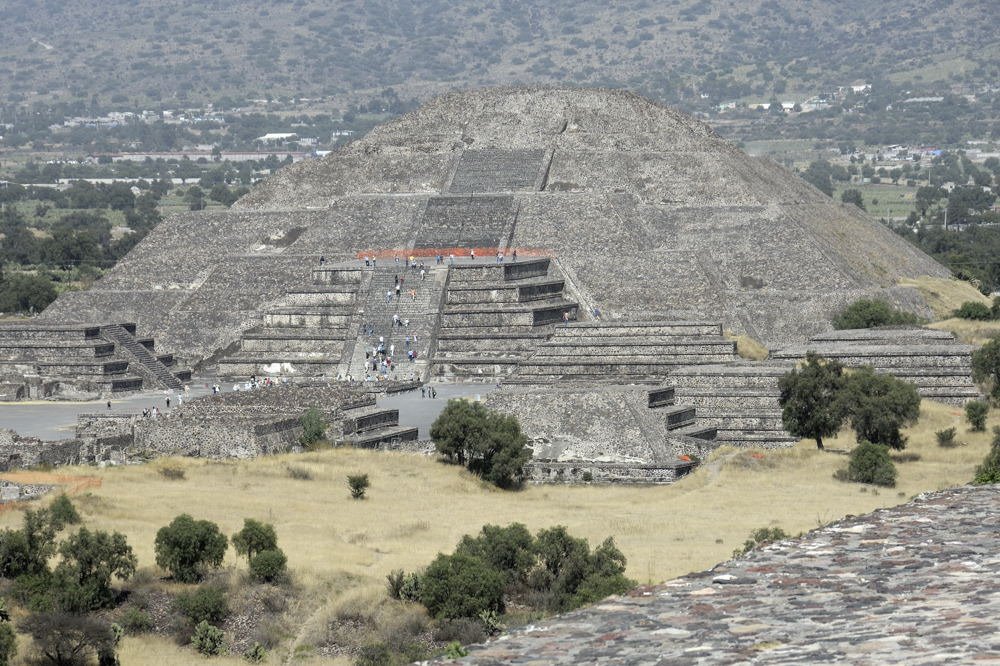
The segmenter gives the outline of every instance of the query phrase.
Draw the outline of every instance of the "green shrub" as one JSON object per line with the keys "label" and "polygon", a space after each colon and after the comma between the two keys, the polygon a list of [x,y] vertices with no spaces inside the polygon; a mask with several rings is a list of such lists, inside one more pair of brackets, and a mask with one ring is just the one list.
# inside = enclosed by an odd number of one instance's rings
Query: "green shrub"
{"label": "green shrub", "polygon": [[369,478],[367,474],[359,474],[357,475],[348,475],[347,480],[352,499],[363,499],[370,484]]}
{"label": "green shrub", "polygon": [[114,595],[111,585],[113,576],[125,581],[136,571],[137,559],[123,534],[109,533],[83,527],[60,544],[59,550],[62,560],[55,569],[53,577],[54,590],[57,594],[59,606],[64,610],[72,612],[84,612],[107,607],[113,603]]}
{"label": "green shrub", "polygon": [[354,662],[354,666],[385,666],[393,663],[393,653],[387,645],[381,642],[376,642],[364,645],[359,649]]}
{"label": "green shrub", "polygon": [[946,429],[935,432],[938,445],[942,447],[949,448],[956,446],[958,444],[955,440],[956,430],[953,426]]}
{"label": "green shrub", "polygon": [[217,623],[223,622],[230,612],[229,606],[223,589],[212,586],[203,586],[193,591],[179,594],[175,600],[175,607],[180,613],[196,625],[202,622]]}
{"label": "green shrub", "polygon": [[995,400],[1000,400],[1000,336],[996,336],[973,353],[973,378],[987,389],[991,397]]}
{"label": "green shrub", "polygon": [[392,571],[386,576],[387,580],[387,592],[390,598],[398,600],[402,598],[401,593],[402,586],[405,579],[405,572],[401,569],[397,569]]}
{"label": "green shrub", "polygon": [[262,663],[265,659],[267,655],[267,649],[259,642],[254,642],[243,654],[244,659],[252,663]]}
{"label": "green shrub", "polygon": [[481,642],[486,638],[485,629],[479,619],[467,618],[455,618],[453,619],[442,619],[435,623],[432,638],[438,642],[454,642],[464,646]]}
{"label": "green shrub", "polygon": [[16,578],[23,575],[35,575],[48,573],[48,561],[56,553],[56,528],[47,509],[27,510],[24,515],[22,528],[18,530],[5,529],[0,534],[0,576],[7,578]]}
{"label": "green shrub", "polygon": [[221,565],[228,543],[226,536],[221,532],[216,524],[205,520],[196,520],[187,514],[180,514],[168,525],[158,530],[155,541],[156,564],[171,573],[174,578],[181,582],[197,582],[202,579],[207,568]]}
{"label": "green shrub", "polygon": [[309,449],[313,448],[324,439],[326,427],[322,414],[318,408],[309,408],[300,418],[300,422],[304,431],[300,437],[300,443],[304,448]]}
{"label": "green shrub", "polygon": [[895,487],[897,472],[886,446],[865,441],[861,441],[850,454],[850,459],[847,471],[847,480],[854,482],[871,484],[889,487]]}
{"label": "green shrub", "polygon": [[256,553],[277,548],[277,538],[274,526],[247,517],[244,521],[243,529],[233,535],[231,541],[234,548],[238,554],[246,556],[249,562]]}
{"label": "green shrub", "polygon": [[849,329],[874,328],[882,326],[907,325],[917,325],[921,323],[920,318],[910,313],[897,309],[886,301],[877,299],[861,299],[852,303],[839,312],[832,320],[833,327],[838,330]]}
{"label": "green shrub", "polygon": [[536,560],[534,539],[524,524],[513,523],[506,527],[485,524],[477,537],[464,536],[456,548],[455,553],[476,557],[490,564],[493,569],[503,574],[506,584],[522,582],[526,579],[528,572]]}
{"label": "green shrub", "polygon": [[287,558],[281,549],[276,548],[264,550],[256,554],[250,559],[249,564],[250,573],[253,578],[259,582],[271,583],[279,580],[283,578],[286,572]]}
{"label": "green shrub", "polygon": [[58,530],[62,529],[65,525],[80,524],[81,518],[72,502],[66,494],[62,493],[50,504],[49,508],[50,516],[53,526]]}
{"label": "green shrub", "polygon": [[1000,427],[993,427],[994,437],[990,449],[982,464],[976,467],[973,483],[980,485],[1000,483]]}
{"label": "green shrub", "polygon": [[154,625],[151,617],[145,610],[130,606],[125,609],[119,618],[118,622],[126,633],[133,635],[137,634],[146,633],[152,630]]}
{"label": "green shrub", "polygon": [[191,638],[191,643],[195,650],[204,655],[209,656],[215,656],[223,654],[225,650],[224,635],[223,631],[205,621],[201,621],[197,625]]}
{"label": "green shrub", "polygon": [[439,554],[426,570],[421,580],[421,602],[435,618],[478,617],[481,612],[488,610],[503,611],[504,577],[486,562],[476,557],[460,554],[449,555]]}
{"label": "green shrub", "polygon": [[17,652],[17,639],[16,634],[9,622],[3,622],[0,626],[0,666],[7,666],[11,664]]}
{"label": "green shrub", "polygon": [[750,536],[744,543],[742,547],[735,550],[733,554],[734,557],[740,557],[747,554],[753,550],[790,537],[783,529],[776,527],[773,528],[765,527],[753,530]]}
{"label": "green shrub", "polygon": [[446,647],[444,655],[447,659],[459,659],[468,656],[468,651],[462,645],[462,644],[456,641],[451,641]]}
{"label": "green shrub", "polygon": [[970,320],[974,320],[985,321],[993,319],[993,315],[990,306],[977,301],[968,301],[963,303],[960,307],[953,312],[954,317]]}
{"label": "green shrub", "polygon": [[987,417],[989,409],[988,403],[981,401],[972,401],[965,404],[965,411],[966,417],[971,426],[973,431],[981,432],[985,430]]}

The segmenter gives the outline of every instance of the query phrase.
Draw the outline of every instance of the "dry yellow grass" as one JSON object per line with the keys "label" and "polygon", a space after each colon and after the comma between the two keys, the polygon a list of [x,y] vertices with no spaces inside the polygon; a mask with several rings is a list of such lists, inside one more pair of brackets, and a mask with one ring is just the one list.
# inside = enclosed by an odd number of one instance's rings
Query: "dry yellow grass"
{"label": "dry yellow grass", "polygon": [[967,301],[976,301],[990,304],[990,300],[969,283],[952,278],[936,278],[924,276],[915,279],[905,278],[900,280],[899,285],[916,288],[925,298],[939,320],[950,317],[952,312]]}
{"label": "dry yellow grass", "polygon": [[981,345],[1000,334],[1000,321],[979,321],[956,318],[951,318],[929,324],[930,328],[950,331],[961,341],[970,344]]}
{"label": "dry yellow grass", "polygon": [[[487,486],[462,470],[417,455],[341,450],[240,461],[173,460],[186,469],[186,479],[171,481],[158,474],[154,465],[107,468],[66,468],[59,475],[97,476],[103,483],[75,497],[88,526],[125,532],[142,566],[152,566],[155,531],[182,511],[217,522],[228,535],[240,528],[246,516],[273,523],[295,576],[308,598],[298,610],[298,633],[282,660],[321,633],[341,594],[358,594],[357,589],[380,591],[386,574],[394,569],[414,570],[425,566],[439,552],[451,550],[463,534],[474,533],[485,523],[523,522],[533,530],[559,524],[595,543],[612,535],[628,559],[628,574],[641,582],[658,582],[726,560],[754,528],[772,524],[794,534],[842,517],[904,502],[919,492],[966,483],[988,449],[989,433],[968,433],[961,408],[924,401],[920,424],[910,431],[909,450],[922,459],[899,465],[899,487],[875,490],[833,480],[833,472],[846,464],[846,456],[818,451],[810,440],[786,450],[751,455],[747,451],[720,450],[694,474],[669,487],[529,487],[519,492],[504,492]],[[129,639],[123,647],[124,663],[187,664],[193,654],[158,638]],[[368,472],[372,483],[367,500],[351,500],[346,482],[347,473]],[[936,445],[934,431],[955,425],[965,446],[945,450]],[[285,470],[289,463],[310,469],[313,480],[292,480]],[[849,449],[854,439],[847,433],[826,442],[830,449]],[[21,520],[18,511],[0,515],[0,525],[13,526]],[[246,567],[230,550],[225,565],[239,569]],[[1000,425],[993,411],[990,425]]]}
{"label": "dry yellow grass", "polygon": [[769,354],[769,350],[761,343],[752,337],[745,335],[739,335],[729,331],[725,331],[724,335],[727,339],[734,340],[737,344],[737,354],[744,359],[755,360],[763,360],[768,358]]}

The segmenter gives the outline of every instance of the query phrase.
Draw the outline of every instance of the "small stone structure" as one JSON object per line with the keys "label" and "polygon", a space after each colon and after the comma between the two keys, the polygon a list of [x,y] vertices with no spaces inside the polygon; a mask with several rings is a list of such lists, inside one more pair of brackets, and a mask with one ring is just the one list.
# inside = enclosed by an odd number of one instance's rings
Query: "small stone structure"
{"label": "small stone structure", "polygon": [[[376,446],[385,442],[416,439],[417,428],[400,427],[396,410],[375,410],[376,392],[411,390],[416,385],[386,382],[378,384],[324,384],[280,385],[195,399],[154,418],[135,414],[96,413],[79,415],[75,437],[94,449],[119,451],[122,459],[148,459],[153,457],[174,455],[215,458],[246,458],[292,450],[297,447],[302,433],[301,415],[310,408],[319,409],[327,426],[328,437],[333,441],[363,446]],[[366,423],[359,429],[360,414],[390,414],[375,424]],[[366,437],[360,440],[346,437],[346,433],[357,434],[363,431]]]}
{"label": "small stone structure", "polygon": [[806,344],[775,350],[770,356],[775,359],[802,360],[809,351],[826,358],[836,360],[848,367],[870,366],[878,372],[891,375],[915,385],[921,397],[958,405],[983,397],[972,380],[972,358],[973,346],[959,343],[951,332],[917,327],[901,327],[834,331],[813,336]]}
{"label": "small stone structure", "polygon": [[110,394],[135,391],[145,388],[180,388],[183,381],[190,379],[191,371],[177,368],[173,354],[156,353],[154,340],[150,337],[137,337],[135,323],[79,324],[50,324],[32,321],[0,326],[0,392],[9,400],[56,397],[65,398],[92,398]]}
{"label": "small stone structure", "polygon": [[1000,629],[1000,561],[996,554],[996,516],[1000,508],[1000,485],[951,489],[923,495],[904,505],[833,523],[802,536],[765,547],[744,557],[655,586],[641,587],[626,597],[613,597],[586,608],[530,624],[483,645],[471,647],[464,663],[484,665],[502,664],[821,663],[972,663],[996,659]]}

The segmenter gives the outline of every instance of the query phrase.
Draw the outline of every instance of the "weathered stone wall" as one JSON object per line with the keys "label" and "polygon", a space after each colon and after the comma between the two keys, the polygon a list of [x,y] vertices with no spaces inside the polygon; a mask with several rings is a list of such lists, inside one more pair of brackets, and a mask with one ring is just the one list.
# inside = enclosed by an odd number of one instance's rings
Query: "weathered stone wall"
{"label": "weathered stone wall", "polygon": [[695,468],[694,463],[669,464],[606,463],[582,460],[569,462],[545,461],[532,461],[525,466],[525,477],[530,483],[541,484],[572,484],[595,483],[632,484],[669,484],[684,476]]}

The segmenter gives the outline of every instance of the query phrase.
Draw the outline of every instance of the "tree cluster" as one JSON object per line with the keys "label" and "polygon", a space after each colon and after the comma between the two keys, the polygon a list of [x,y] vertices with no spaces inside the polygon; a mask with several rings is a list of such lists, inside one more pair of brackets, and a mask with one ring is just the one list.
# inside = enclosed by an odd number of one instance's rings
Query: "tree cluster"
{"label": "tree cluster", "polygon": [[878,299],[860,299],[850,304],[836,314],[832,320],[833,327],[838,330],[872,328],[887,326],[918,325],[923,322],[914,314],[896,308],[886,301]]}
{"label": "tree cluster", "polygon": [[439,554],[422,575],[408,577],[397,571],[389,577],[389,592],[397,598],[412,598],[421,602],[436,619],[480,618],[485,614],[502,614],[509,602],[547,612],[561,612],[593,602],[612,594],[621,594],[636,584],[624,575],[626,559],[610,537],[592,550],[586,540],[571,536],[563,526],[540,530],[534,537],[523,524],[514,523],[506,527],[485,525],[478,536],[464,536],[452,555]]}
{"label": "tree cluster", "polygon": [[919,415],[920,396],[914,386],[889,375],[879,374],[869,367],[861,367],[847,374],[839,362],[810,353],[802,367],[793,369],[779,380],[780,401],[784,426],[793,435],[815,439],[818,448],[823,449],[823,438],[835,435],[846,421],[850,421],[859,439],[897,449],[905,448],[906,440],[899,428],[916,421]]}
{"label": "tree cluster", "polygon": [[523,467],[530,459],[530,452],[527,447],[527,440],[516,417],[491,411],[480,403],[459,399],[451,399],[431,427],[430,434],[438,451],[450,462],[465,466],[474,474],[501,488],[517,487],[523,480]]}

